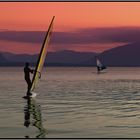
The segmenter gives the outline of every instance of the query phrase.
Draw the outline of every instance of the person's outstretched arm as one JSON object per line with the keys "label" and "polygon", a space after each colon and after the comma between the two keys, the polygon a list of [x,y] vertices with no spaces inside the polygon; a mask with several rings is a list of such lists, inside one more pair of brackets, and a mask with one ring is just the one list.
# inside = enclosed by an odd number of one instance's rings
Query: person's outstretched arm
{"label": "person's outstretched arm", "polygon": [[34,70],[29,68],[29,70],[32,74],[35,70]]}

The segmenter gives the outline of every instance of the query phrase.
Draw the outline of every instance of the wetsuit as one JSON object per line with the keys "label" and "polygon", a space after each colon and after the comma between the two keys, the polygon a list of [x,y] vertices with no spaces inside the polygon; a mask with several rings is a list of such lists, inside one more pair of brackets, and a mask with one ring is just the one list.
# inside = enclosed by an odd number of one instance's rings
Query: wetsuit
{"label": "wetsuit", "polygon": [[28,87],[27,96],[29,94],[31,86],[30,73],[33,73],[34,70],[32,70],[28,67],[25,67],[24,70],[25,77],[24,77],[27,83]]}

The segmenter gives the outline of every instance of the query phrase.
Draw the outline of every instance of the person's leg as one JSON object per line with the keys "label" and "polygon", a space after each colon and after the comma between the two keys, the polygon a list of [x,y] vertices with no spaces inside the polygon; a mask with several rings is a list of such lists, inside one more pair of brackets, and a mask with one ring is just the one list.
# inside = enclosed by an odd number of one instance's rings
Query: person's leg
{"label": "person's leg", "polygon": [[29,78],[27,81],[28,86],[27,95],[28,97],[31,93],[30,92],[31,84],[31,80]]}

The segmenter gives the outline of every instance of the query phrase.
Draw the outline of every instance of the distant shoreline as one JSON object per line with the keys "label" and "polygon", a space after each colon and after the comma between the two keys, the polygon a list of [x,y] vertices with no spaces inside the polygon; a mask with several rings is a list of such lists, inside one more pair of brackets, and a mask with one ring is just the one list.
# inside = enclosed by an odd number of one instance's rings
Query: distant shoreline
{"label": "distant shoreline", "polygon": [[[96,66],[92,66],[88,65],[90,66],[86,65],[88,66],[80,65],[44,65],[44,67],[91,67],[96,68]],[[0,67],[24,67],[24,63],[23,65],[0,65]],[[140,67],[140,66],[129,66],[125,65],[127,66],[107,66],[108,68],[119,67]],[[35,67],[36,66],[31,64],[31,67]]]}

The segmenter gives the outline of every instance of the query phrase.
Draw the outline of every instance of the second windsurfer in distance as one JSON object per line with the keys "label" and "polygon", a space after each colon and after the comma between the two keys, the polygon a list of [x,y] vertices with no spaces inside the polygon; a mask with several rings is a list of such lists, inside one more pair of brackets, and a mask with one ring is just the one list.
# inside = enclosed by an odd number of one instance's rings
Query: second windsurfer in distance
{"label": "second windsurfer in distance", "polygon": [[31,95],[30,90],[31,86],[30,73],[33,73],[35,71],[29,68],[29,63],[27,62],[25,63],[24,72],[24,76],[25,80],[27,83],[28,87],[27,92],[27,96],[30,96]]}

